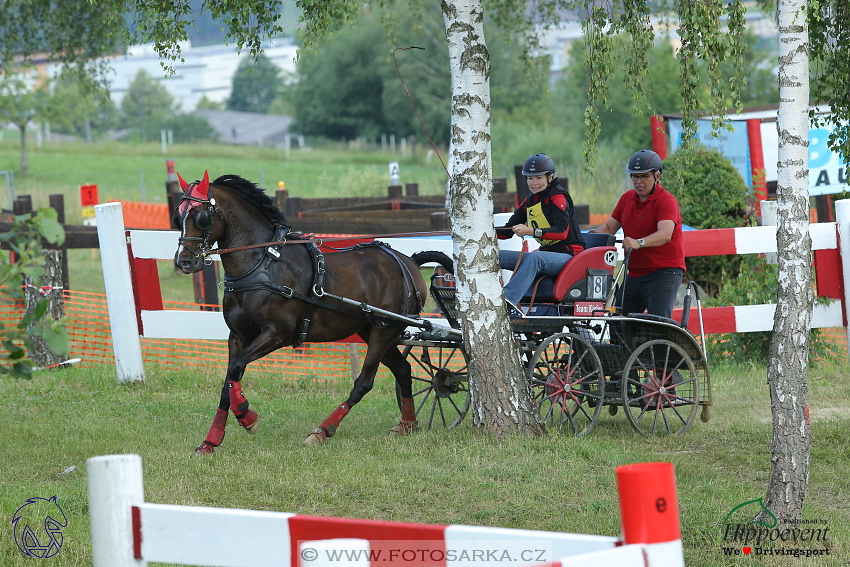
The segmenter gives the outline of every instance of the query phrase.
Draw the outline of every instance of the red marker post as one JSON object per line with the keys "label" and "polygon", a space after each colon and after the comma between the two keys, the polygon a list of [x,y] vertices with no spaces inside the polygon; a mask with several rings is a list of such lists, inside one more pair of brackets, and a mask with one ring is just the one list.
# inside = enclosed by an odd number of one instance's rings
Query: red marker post
{"label": "red marker post", "polygon": [[623,538],[626,544],[647,544],[669,542],[681,539],[681,533],[674,468],[672,463],[658,462],[625,465],[617,468],[616,473],[620,505]]}
{"label": "red marker post", "polygon": [[94,205],[99,204],[98,189],[96,184],[92,184],[88,185],[81,185],[79,186],[83,220],[83,225],[96,226]]}

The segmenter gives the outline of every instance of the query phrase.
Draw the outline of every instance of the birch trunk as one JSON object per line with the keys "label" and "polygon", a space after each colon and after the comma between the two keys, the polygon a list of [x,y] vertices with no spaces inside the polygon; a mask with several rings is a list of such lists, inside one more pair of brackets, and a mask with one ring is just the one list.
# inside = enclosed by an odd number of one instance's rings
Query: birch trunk
{"label": "birch trunk", "polygon": [[441,7],[445,23],[452,78],[452,119],[451,126],[452,154],[449,213],[451,220],[459,304],[465,347],[470,357],[469,383],[474,426],[500,436],[512,433],[541,435],[544,428],[531,396],[530,386],[525,379],[520,357],[519,345],[510,328],[499,273],[497,240],[493,226],[492,171],[490,128],[490,63],[483,32],[484,11],[480,0],[443,0]]}
{"label": "birch trunk", "polygon": [[[38,301],[45,296],[48,300],[48,309],[45,316],[57,321],[61,320],[64,316],[64,307],[62,261],[62,251],[56,250],[46,250],[41,253],[44,258],[44,274],[40,279],[40,285],[35,285],[28,276],[24,277],[26,303],[26,313],[29,314],[35,311]],[[63,358],[52,351],[45,341],[39,337],[31,337],[34,347],[27,355],[36,366],[48,366],[62,362]],[[35,321],[30,326],[36,325]]]}
{"label": "birch trunk", "polygon": [[805,0],[779,0],[780,57],[779,62],[780,105],[778,119],[779,141],[777,198],[779,218],[777,233],[778,263],[778,294],[768,371],[773,421],[771,472],[765,505],[782,525],[800,519],[808,482],[811,444],[811,428],[807,414],[807,372],[813,297],[811,270],[811,240],[809,235],[808,136],[809,66]]}

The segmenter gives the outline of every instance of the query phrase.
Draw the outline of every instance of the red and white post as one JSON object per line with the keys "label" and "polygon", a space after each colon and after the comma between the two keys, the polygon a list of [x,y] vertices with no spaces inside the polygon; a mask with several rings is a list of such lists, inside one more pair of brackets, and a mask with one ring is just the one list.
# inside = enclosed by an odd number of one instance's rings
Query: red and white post
{"label": "red and white post", "polygon": [[[840,200],[835,202],[836,218],[836,222],[838,229],[839,260],[841,277],[840,282],[843,294],[842,309],[843,326],[845,327],[845,338],[850,340],[850,326],[848,326],[848,319],[847,311],[850,298],[850,200]],[[848,344],[848,357],[850,357],[850,344]],[[843,258],[849,258],[845,262]]]}
{"label": "red and white post", "polygon": [[148,561],[134,558],[133,507],[144,503],[144,495],[141,456],[132,454],[93,457],[87,460],[89,507],[93,561],[94,567],[145,567]]}
{"label": "red and white post", "polygon": [[116,202],[95,205],[99,244],[101,255],[116,368],[119,382],[136,381],[143,381],[145,377],[139,330],[134,299],[134,293],[128,254],[128,244],[124,226],[121,203]]}

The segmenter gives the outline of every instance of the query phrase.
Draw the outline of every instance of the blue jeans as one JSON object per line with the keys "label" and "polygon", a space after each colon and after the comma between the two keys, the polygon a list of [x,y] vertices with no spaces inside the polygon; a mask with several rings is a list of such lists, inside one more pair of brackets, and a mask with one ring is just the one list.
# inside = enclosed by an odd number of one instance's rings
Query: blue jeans
{"label": "blue jeans", "polygon": [[[656,271],[637,277],[627,276],[624,285],[617,290],[615,305],[623,305],[623,314],[636,313],[643,313],[645,309],[650,314],[671,318],[676,296],[683,276],[683,270],[679,268],[663,268]],[[622,297],[625,290],[625,298]]]}
{"label": "blue jeans", "polygon": [[[561,270],[572,257],[570,254],[555,252],[537,251],[523,254],[522,261],[509,283],[504,288],[505,298],[518,306],[521,299],[532,286],[539,275],[545,275],[553,277],[557,277]],[[502,269],[514,270],[521,252],[504,250],[499,252],[500,265]]]}

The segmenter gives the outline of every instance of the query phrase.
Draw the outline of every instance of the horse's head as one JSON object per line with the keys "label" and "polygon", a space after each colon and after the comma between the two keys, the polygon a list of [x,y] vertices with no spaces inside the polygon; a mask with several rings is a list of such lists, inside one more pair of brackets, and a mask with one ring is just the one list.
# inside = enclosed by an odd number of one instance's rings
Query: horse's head
{"label": "horse's head", "polygon": [[[224,230],[223,215],[217,205],[209,184],[208,172],[204,173],[203,180],[189,184],[178,174],[179,180],[184,192],[174,216],[181,227],[181,235],[178,240],[179,246],[175,256],[174,262],[177,267],[187,274],[201,271],[205,263],[211,262],[210,255],[212,244],[220,238]],[[214,217],[219,217],[219,223]]]}

